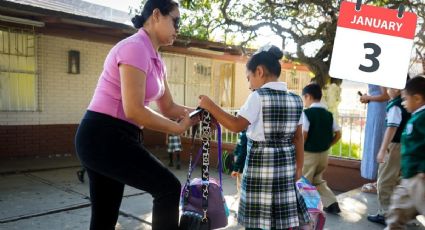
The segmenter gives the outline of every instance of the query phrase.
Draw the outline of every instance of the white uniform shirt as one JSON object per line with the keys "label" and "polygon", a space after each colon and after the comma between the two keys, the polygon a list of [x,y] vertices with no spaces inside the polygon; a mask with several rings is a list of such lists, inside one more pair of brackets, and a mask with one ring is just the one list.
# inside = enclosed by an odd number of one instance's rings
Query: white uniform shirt
{"label": "white uniform shirt", "polygon": [[[310,131],[309,130],[309,127],[310,123],[303,110],[302,114],[301,118],[302,118],[303,131],[306,132]],[[323,108],[327,109],[327,107],[323,104],[319,102],[314,102],[316,103],[312,103],[309,108],[313,108],[315,107],[319,108]],[[335,132],[340,130],[340,128],[336,122],[334,118],[333,121],[333,131]]]}
{"label": "white uniform shirt", "polygon": [[399,127],[402,120],[402,113],[401,109],[397,106],[392,106],[389,110],[386,115],[386,126],[389,127]]}
{"label": "white uniform shirt", "polygon": [[[248,120],[250,124],[247,130],[247,137],[255,141],[265,141],[265,138],[263,122],[263,117],[261,99],[260,95],[254,91],[248,97],[246,101],[239,111],[238,115]],[[285,82],[269,82],[265,84],[260,88],[269,88],[275,90],[287,91],[287,86]],[[299,124],[302,124],[301,116],[300,118]]]}

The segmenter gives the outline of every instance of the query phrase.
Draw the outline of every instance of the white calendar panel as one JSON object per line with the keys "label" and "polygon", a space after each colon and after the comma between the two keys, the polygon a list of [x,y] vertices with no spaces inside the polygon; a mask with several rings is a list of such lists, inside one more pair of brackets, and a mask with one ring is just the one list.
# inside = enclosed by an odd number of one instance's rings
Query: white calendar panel
{"label": "white calendar panel", "polygon": [[[403,38],[357,30],[342,28],[338,28],[338,37],[334,43],[334,49],[331,62],[331,68],[329,73],[331,77],[339,78],[371,84],[400,89],[404,88],[412,47],[412,43],[410,39]],[[377,69],[375,71],[369,72],[361,70],[360,65],[371,70]],[[368,45],[372,48],[364,48],[369,43],[376,45]],[[373,55],[378,53],[380,49],[380,54],[375,57]],[[372,55],[367,58],[366,55]],[[374,65],[373,60],[376,62]]]}
{"label": "white calendar panel", "polygon": [[408,12],[404,12],[375,6],[363,5],[357,10],[355,3],[344,1],[341,5],[330,68],[329,73],[331,77],[400,89],[405,87],[406,80],[415,31],[417,18],[416,14]]}

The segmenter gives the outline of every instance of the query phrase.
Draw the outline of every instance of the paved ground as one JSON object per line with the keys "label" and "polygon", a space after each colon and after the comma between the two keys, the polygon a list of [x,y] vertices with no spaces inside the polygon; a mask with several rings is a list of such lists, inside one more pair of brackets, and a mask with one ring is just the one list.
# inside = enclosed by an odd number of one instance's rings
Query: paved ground
{"label": "paved ground", "polygon": [[[71,155],[57,155],[40,158],[0,159],[0,229],[39,230],[62,230],[67,229],[78,230],[88,229],[90,216],[90,204],[88,198],[88,187],[87,183],[82,184],[77,180],[75,171],[79,169],[79,161]],[[355,229],[370,229],[374,230],[383,229],[380,225],[371,223],[366,220],[367,213],[375,213],[377,204],[376,195],[366,194],[354,190],[347,193],[338,194],[338,198],[343,211],[339,216],[333,215],[327,215],[325,229],[342,229],[346,230]],[[127,186],[120,210],[120,215],[116,229],[136,230],[150,229],[152,201],[151,195]],[[229,225],[226,229],[244,229],[235,223],[234,217],[237,209],[235,180],[228,176],[224,176],[223,181],[226,200],[232,211],[229,220]],[[180,170],[172,169],[181,181],[185,181],[186,173],[185,166]],[[163,149],[154,149],[153,152],[157,153],[161,160],[167,160]],[[424,226],[416,224],[409,226],[409,229],[419,230],[425,230]]]}

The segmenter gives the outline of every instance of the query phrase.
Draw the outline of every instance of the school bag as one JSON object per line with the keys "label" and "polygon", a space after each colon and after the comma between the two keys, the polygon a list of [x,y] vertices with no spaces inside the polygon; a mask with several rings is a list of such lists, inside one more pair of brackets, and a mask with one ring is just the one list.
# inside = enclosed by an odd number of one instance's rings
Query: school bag
{"label": "school bag", "polygon": [[302,230],[323,230],[325,223],[326,218],[323,210],[323,206],[321,200],[320,195],[316,187],[311,184],[303,175],[296,183],[297,188],[302,196],[308,209],[309,214],[313,222],[307,225],[301,227]]}
{"label": "school bag", "polygon": [[[202,111],[202,125],[201,130],[202,144],[192,167],[192,153],[194,146],[194,138],[196,129],[192,131],[192,150],[190,151],[189,168],[186,182],[182,189],[181,198],[181,204],[182,214],[180,220],[180,229],[185,230],[207,230],[227,227],[228,221],[229,211],[224,198],[222,186],[222,169],[221,136],[221,130],[219,125],[217,123],[218,141],[219,181],[209,177],[209,157],[211,133],[211,115],[206,111]],[[202,154],[202,177],[191,179],[191,174]]]}

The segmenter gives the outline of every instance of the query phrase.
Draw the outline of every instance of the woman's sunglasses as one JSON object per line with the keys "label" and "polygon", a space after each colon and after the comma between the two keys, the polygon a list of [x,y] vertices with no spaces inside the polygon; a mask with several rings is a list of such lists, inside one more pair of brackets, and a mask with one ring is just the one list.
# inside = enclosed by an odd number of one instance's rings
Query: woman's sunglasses
{"label": "woman's sunglasses", "polygon": [[180,21],[180,17],[173,17],[172,15],[168,15],[172,18],[174,28],[176,29],[174,30],[178,30],[179,29]]}

